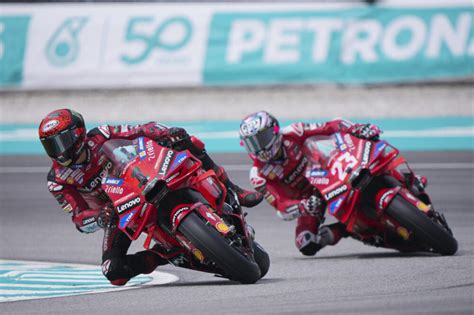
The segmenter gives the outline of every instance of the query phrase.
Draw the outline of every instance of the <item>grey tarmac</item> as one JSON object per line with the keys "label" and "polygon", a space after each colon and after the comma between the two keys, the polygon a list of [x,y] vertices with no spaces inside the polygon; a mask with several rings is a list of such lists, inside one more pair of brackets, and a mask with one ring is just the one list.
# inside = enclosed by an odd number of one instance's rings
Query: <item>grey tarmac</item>
{"label": "grey tarmac", "polygon": [[[402,314],[426,313],[431,314],[473,314],[474,279],[473,196],[474,179],[473,168],[450,169],[433,166],[419,171],[429,178],[429,191],[436,207],[444,213],[459,243],[459,252],[453,257],[443,257],[424,254],[403,254],[390,250],[370,247],[350,239],[343,239],[336,247],[327,247],[313,257],[303,257],[294,246],[294,222],[285,222],[277,218],[273,209],[265,203],[249,210],[248,220],[256,228],[256,238],[270,254],[272,263],[270,271],[266,277],[254,285],[240,285],[206,274],[165,266],[158,269],[176,275],[181,279],[173,284],[129,291],[48,299],[1,303],[0,310],[2,314],[108,314],[112,313],[207,314]],[[46,174],[34,173],[1,173],[0,258],[43,261],[100,264],[101,232],[90,235],[78,233],[67,216],[49,194],[46,187]],[[472,164],[474,160],[473,152],[408,152],[407,157],[412,163],[453,163]],[[16,157],[0,157],[0,167],[47,166],[49,161],[43,157]],[[216,154],[216,161],[226,165],[249,165],[248,159],[242,154]],[[229,173],[236,183],[248,188],[248,172],[242,168]],[[132,250],[140,250],[142,239],[133,245]]]}

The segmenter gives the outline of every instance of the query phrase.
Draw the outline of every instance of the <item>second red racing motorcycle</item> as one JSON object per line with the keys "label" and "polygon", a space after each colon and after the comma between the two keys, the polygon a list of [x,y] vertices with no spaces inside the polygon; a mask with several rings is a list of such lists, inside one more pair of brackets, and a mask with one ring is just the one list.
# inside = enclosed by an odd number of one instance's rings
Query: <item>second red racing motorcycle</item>
{"label": "second red racing motorcycle", "polygon": [[113,165],[112,169],[102,182],[102,187],[113,204],[118,218],[118,226],[133,242],[143,233],[147,234],[144,244],[145,249],[150,249],[150,244],[153,239],[156,245],[151,249],[174,265],[215,274],[242,283],[254,283],[268,272],[270,263],[269,256],[261,246],[253,240],[255,230],[248,225],[235,193],[221,184],[212,170],[204,171],[201,162],[188,151],[177,151],[160,145],[148,138],[141,137],[134,140],[115,139],[107,141],[102,148]]}
{"label": "second red racing motorcycle", "polygon": [[393,248],[403,252],[423,251],[447,255],[455,254],[458,247],[457,242],[443,215],[435,210],[426,192],[414,191],[413,185],[414,174],[405,159],[397,149],[384,140],[372,141],[360,139],[349,134],[336,133],[330,136],[315,136],[307,139],[304,145],[304,151],[309,161],[306,171],[306,177],[312,185],[318,189],[327,205],[327,211],[346,227],[347,232],[354,238],[370,245]]}

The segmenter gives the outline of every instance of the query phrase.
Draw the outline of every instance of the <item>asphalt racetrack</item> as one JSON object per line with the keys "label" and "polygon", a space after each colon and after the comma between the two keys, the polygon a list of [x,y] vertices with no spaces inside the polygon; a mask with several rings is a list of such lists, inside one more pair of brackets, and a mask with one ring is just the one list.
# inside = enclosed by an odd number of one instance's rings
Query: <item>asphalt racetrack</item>
{"label": "asphalt racetrack", "polygon": [[[459,243],[459,252],[453,257],[443,257],[424,254],[400,254],[391,250],[370,247],[350,239],[343,239],[336,247],[327,247],[313,257],[303,257],[294,246],[294,222],[281,221],[266,203],[249,210],[248,220],[256,228],[256,238],[270,254],[272,265],[267,276],[254,285],[240,285],[208,274],[179,269],[172,266],[159,267],[160,271],[171,273],[179,277],[177,282],[162,286],[153,286],[135,290],[108,293],[0,303],[1,314],[121,314],[125,313],[186,314],[311,314],[319,313],[400,314],[424,313],[429,314],[473,314],[474,276],[473,152],[411,153],[406,154],[415,169],[430,179],[428,190],[438,210],[444,213]],[[10,259],[91,264],[100,265],[101,232],[89,235],[78,233],[66,215],[47,191],[45,180],[48,160],[42,157],[1,157],[0,259]],[[237,154],[216,155],[216,160],[228,166],[231,178],[240,185],[248,188],[248,161],[245,156]],[[131,249],[138,251],[142,245],[137,243]]]}

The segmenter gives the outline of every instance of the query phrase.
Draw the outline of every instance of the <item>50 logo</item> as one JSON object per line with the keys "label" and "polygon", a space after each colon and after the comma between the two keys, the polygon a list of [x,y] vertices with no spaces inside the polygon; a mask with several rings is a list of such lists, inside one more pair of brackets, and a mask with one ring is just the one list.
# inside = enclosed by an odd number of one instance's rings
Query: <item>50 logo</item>
{"label": "50 logo", "polygon": [[121,54],[121,60],[127,64],[137,64],[142,62],[148,58],[152,52],[158,49],[169,52],[172,52],[184,48],[191,40],[193,33],[193,26],[189,19],[185,17],[177,16],[161,21],[157,26],[156,21],[153,17],[135,17],[130,19],[127,26],[124,40],[128,43],[133,43],[140,44],[143,48],[136,53],[132,54]]}

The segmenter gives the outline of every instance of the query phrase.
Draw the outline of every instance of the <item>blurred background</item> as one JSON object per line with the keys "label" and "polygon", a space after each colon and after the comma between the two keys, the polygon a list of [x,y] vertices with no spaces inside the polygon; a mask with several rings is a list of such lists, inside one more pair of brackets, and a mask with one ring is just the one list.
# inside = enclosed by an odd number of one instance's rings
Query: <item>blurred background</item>
{"label": "blurred background", "polygon": [[0,4],[0,155],[41,154],[42,150],[36,138],[36,129],[42,116],[55,108],[70,107],[84,114],[89,129],[100,123],[134,123],[156,120],[173,125],[181,125],[203,138],[211,152],[241,152],[237,131],[240,119],[246,114],[264,109],[276,115],[284,124],[296,121],[322,121],[341,116],[359,122],[376,122],[386,131],[384,136],[405,150],[473,150],[473,104],[474,46],[473,9],[471,1],[405,1],[353,1],[254,2],[198,1],[173,2],[169,1],[131,2],[74,1],[70,3],[51,1],[22,1]]}

